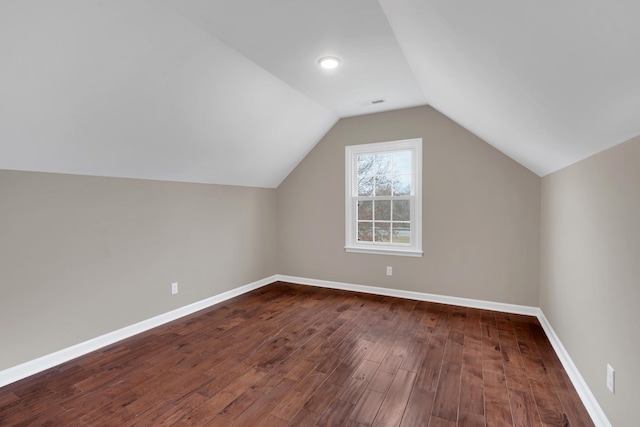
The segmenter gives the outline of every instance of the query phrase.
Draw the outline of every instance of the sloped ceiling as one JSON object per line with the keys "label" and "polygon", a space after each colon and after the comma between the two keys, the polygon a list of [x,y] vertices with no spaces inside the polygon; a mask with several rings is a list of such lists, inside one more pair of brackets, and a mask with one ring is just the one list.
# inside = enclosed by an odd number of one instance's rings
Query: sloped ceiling
{"label": "sloped ceiling", "polygon": [[[308,0],[1,0],[0,5],[0,168],[9,169],[268,187],[276,187],[340,117],[429,104],[541,176],[640,134],[640,25],[640,2],[604,0],[553,2],[499,2],[411,0]],[[329,71],[318,68],[318,57],[335,54],[344,60],[340,69]],[[384,103],[372,105],[374,99],[385,99]]]}
{"label": "sloped ceiling", "polygon": [[380,0],[405,55],[429,103],[435,108],[539,175],[545,175],[640,134],[640,1],[623,0],[503,1],[445,0]]}

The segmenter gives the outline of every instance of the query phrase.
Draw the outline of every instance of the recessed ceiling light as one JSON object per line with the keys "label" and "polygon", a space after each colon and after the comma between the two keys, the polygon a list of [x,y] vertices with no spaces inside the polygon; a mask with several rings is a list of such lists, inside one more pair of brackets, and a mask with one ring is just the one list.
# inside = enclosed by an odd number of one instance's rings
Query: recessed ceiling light
{"label": "recessed ceiling light", "polygon": [[338,67],[341,63],[341,59],[337,57],[328,56],[324,56],[326,57],[323,57],[318,60],[318,64],[323,68],[328,69],[333,69]]}

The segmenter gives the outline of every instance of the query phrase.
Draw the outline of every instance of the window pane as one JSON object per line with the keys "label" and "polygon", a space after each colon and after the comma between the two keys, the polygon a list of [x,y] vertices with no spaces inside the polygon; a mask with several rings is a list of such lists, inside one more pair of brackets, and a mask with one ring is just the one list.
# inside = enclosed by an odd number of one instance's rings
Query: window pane
{"label": "window pane", "polygon": [[395,175],[393,178],[393,189],[394,195],[411,195],[411,175]]}
{"label": "window pane", "polygon": [[381,153],[375,155],[375,161],[376,167],[375,174],[379,175],[388,174],[392,172],[392,166],[393,158],[391,153]]}
{"label": "window pane", "polygon": [[380,221],[391,221],[391,201],[387,200],[379,200],[375,202],[375,220]]}
{"label": "window pane", "polygon": [[361,241],[369,241],[369,242],[373,241],[373,223],[371,222],[359,222],[358,225],[358,240]]}
{"label": "window pane", "polygon": [[393,173],[407,174],[411,174],[411,155],[412,155],[411,151],[398,151],[393,154]]}
{"label": "window pane", "polygon": [[375,183],[375,196],[390,196],[392,188],[392,182],[389,176],[384,175],[380,176],[376,176]]}
{"label": "window pane", "polygon": [[410,221],[410,200],[393,200],[393,221]]}
{"label": "window pane", "polygon": [[373,202],[371,201],[360,201],[358,204],[358,220],[373,220],[373,205],[372,207]]}
{"label": "window pane", "polygon": [[357,156],[358,177],[369,175],[370,176],[375,174],[375,155],[371,154],[362,154]]}
{"label": "window pane", "polygon": [[358,177],[358,196],[372,196],[373,194],[373,186],[374,178],[372,177]]}
{"label": "window pane", "polygon": [[375,242],[390,242],[390,222],[375,222]]}
{"label": "window pane", "polygon": [[405,222],[399,222],[401,223],[394,222],[393,225],[392,241],[395,243],[401,243],[410,244],[411,233],[410,224],[409,222],[403,223]]}

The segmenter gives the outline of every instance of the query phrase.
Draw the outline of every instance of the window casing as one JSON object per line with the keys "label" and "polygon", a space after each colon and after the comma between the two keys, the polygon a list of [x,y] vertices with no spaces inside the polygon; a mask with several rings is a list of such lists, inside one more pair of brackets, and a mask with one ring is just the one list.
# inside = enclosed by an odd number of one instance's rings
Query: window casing
{"label": "window casing", "polygon": [[345,149],[346,189],[345,193],[346,219],[346,236],[345,251],[350,252],[412,256],[422,256],[422,200],[421,196],[422,178],[422,138],[348,146]]}

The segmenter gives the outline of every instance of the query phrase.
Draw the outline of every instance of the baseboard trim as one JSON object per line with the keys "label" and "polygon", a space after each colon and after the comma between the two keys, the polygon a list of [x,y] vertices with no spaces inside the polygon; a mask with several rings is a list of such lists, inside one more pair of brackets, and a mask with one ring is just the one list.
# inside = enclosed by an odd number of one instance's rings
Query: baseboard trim
{"label": "baseboard trim", "polygon": [[276,275],[278,280],[291,283],[373,294],[425,301],[475,308],[518,314],[530,315],[537,317],[586,409],[597,427],[613,427],[563,345],[544,314],[540,307],[526,306],[463,298],[377,287],[322,280],[312,279],[283,275]]}
{"label": "baseboard trim", "polygon": [[277,274],[196,302],[165,313],[142,321],[63,349],[4,370],[0,372],[0,388],[61,364],[122,340],[188,315],[277,281]]}
{"label": "baseboard trim", "polygon": [[535,307],[488,301],[456,297],[402,290],[389,288],[385,288],[338,282],[312,279],[283,275],[277,275],[278,280],[298,284],[307,285],[366,293],[416,300],[433,302],[482,309],[518,314],[537,316],[539,308]]}
{"label": "baseboard trim", "polygon": [[596,426],[601,427],[613,427],[612,426],[584,379],[546,317],[540,308],[537,316],[541,325],[553,347],[570,379],[590,416]]}

